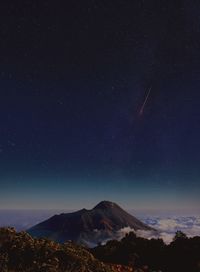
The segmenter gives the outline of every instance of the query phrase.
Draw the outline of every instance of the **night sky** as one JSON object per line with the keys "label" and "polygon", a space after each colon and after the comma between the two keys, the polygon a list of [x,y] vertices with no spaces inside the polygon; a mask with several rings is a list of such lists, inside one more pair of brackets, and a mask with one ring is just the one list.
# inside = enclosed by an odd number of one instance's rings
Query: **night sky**
{"label": "night sky", "polygon": [[91,207],[99,201],[105,199],[117,202],[127,208],[140,209],[197,209],[200,203],[200,52],[200,1],[196,0],[169,1],[159,0],[108,0],[28,1],[1,1],[0,8],[0,209],[19,209],[74,208]]}

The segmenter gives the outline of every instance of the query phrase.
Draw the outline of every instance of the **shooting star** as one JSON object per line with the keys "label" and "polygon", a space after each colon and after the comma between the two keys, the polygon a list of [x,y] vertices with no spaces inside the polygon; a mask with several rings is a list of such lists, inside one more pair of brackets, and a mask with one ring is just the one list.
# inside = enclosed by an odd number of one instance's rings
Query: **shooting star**
{"label": "shooting star", "polygon": [[144,109],[149,98],[151,91],[152,87],[150,87],[144,101],[139,112],[139,116],[142,116],[144,112]]}

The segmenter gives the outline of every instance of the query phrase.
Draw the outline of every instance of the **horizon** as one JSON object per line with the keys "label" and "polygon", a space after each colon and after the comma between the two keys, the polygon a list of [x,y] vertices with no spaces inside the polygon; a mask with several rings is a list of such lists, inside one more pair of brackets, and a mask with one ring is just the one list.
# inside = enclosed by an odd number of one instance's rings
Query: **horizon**
{"label": "horizon", "polygon": [[0,213],[3,212],[29,212],[40,213],[47,212],[54,213],[52,212],[59,213],[69,213],[78,211],[84,209],[88,210],[88,211],[93,209],[96,206],[102,202],[106,201],[107,202],[113,203],[120,207],[124,210],[132,214],[133,215],[141,216],[145,215],[158,216],[163,215],[167,216],[170,215],[179,216],[192,215],[190,216],[199,215],[200,213],[200,207],[192,208],[187,207],[187,209],[182,207],[183,208],[169,208],[171,209],[152,208],[137,207],[123,206],[123,204],[117,203],[110,200],[106,200],[104,199],[94,204],[89,206],[83,205],[75,208],[71,207],[61,207],[57,208],[53,207],[43,208],[29,208],[31,207],[25,208],[4,208],[0,207]]}
{"label": "horizon", "polygon": [[[161,238],[165,243],[169,244],[173,239],[177,231],[181,231],[189,237],[193,237],[199,235],[200,229],[200,217],[199,212],[193,212],[184,210],[180,211],[170,210],[172,211],[144,210],[137,209],[131,210],[125,209],[121,207],[125,211],[132,215],[139,220],[145,224],[157,230],[157,233],[152,234],[152,231],[141,231],[143,230],[136,231],[136,235],[143,237],[147,239],[156,238]],[[60,215],[64,213],[70,214],[78,211],[83,209],[76,209],[70,210],[62,209],[54,210],[56,209],[40,210],[32,210],[28,209],[18,210],[0,210],[0,227],[14,227],[18,231],[26,231],[31,228],[42,222],[51,218],[55,215]],[[123,238],[123,236],[127,233],[134,230],[129,227],[120,230],[119,233],[121,233],[119,237]],[[94,207],[85,210],[90,212]]]}

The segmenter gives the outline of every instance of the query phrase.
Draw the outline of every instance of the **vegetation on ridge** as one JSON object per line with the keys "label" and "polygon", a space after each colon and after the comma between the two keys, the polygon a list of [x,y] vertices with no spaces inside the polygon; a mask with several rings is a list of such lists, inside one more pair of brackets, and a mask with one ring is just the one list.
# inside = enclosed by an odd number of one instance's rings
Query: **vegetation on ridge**
{"label": "vegetation on ridge", "polygon": [[77,245],[72,242],[68,242],[61,244],[55,242],[47,239],[35,239],[25,232],[21,232],[17,233],[13,228],[0,228],[0,271],[3,272],[180,272],[200,272],[200,237],[187,238],[185,234],[181,232],[177,232],[171,244],[165,245],[162,239],[153,239],[149,240],[138,237],[133,233],[129,233],[120,241],[113,240],[104,245],[100,245],[93,249],[88,249],[82,246]]}
{"label": "vegetation on ridge", "polygon": [[97,260],[86,248],[77,245],[71,242],[61,244],[45,239],[35,239],[25,232],[21,232],[17,233],[14,228],[0,228],[0,271],[3,272],[114,272],[121,271],[126,272],[134,270],[118,265],[109,265]]}
{"label": "vegetation on ridge", "polygon": [[101,245],[91,250],[95,257],[104,262],[111,263],[116,263],[124,265],[128,265],[132,267],[137,268],[146,267],[146,271],[180,272],[200,272],[200,237],[187,238],[187,236],[182,231],[177,231],[177,232],[172,242],[168,245],[165,244],[162,239],[152,239],[150,240],[138,237],[132,232],[128,234],[120,241],[114,240],[110,241],[105,245]]}

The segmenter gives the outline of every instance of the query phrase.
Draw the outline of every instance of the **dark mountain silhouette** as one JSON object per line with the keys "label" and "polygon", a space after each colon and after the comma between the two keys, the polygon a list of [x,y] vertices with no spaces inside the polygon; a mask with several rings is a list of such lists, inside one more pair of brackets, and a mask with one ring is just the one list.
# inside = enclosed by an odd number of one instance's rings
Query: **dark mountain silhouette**
{"label": "dark mountain silhouette", "polygon": [[35,237],[46,237],[59,242],[64,242],[68,240],[72,240],[82,244],[87,244],[88,246],[92,246],[102,242],[108,240],[115,238],[122,238],[118,237],[121,229],[128,228],[133,231],[142,230],[147,230],[152,231],[153,229],[140,221],[136,218],[129,214],[116,204],[112,202],[106,201],[102,201],[91,210],[83,209],[76,212],[70,213],[63,213],[59,215],[55,215],[47,220],[40,223],[33,227],[27,231],[30,234]]}

